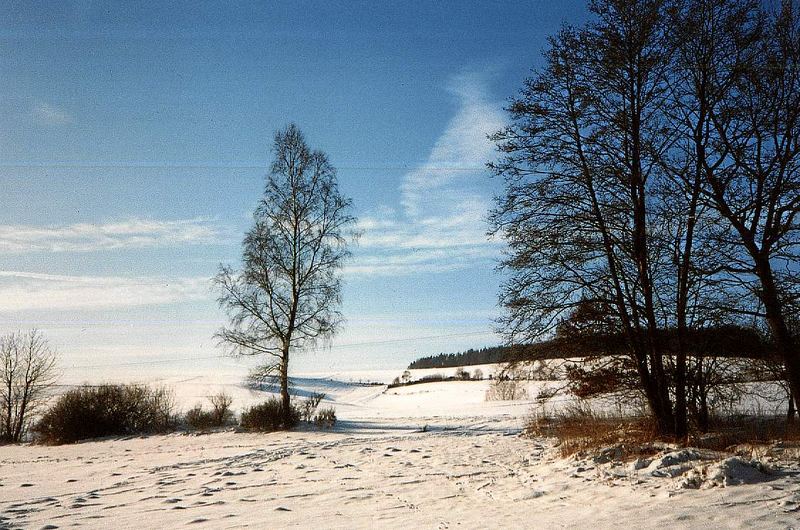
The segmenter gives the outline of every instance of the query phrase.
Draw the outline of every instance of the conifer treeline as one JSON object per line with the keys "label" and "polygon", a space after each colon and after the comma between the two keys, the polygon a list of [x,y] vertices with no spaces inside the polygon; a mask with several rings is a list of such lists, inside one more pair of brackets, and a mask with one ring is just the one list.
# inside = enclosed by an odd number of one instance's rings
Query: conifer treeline
{"label": "conifer treeline", "polygon": [[504,346],[495,346],[478,349],[469,349],[463,352],[446,354],[442,353],[437,355],[424,357],[416,360],[409,364],[408,369],[442,368],[485,364],[498,363],[510,360],[510,347]]}

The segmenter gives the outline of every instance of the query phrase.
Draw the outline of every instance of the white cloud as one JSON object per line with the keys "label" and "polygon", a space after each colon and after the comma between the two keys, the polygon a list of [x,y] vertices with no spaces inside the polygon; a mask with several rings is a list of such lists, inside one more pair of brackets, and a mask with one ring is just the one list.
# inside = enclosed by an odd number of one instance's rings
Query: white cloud
{"label": "white cloud", "polygon": [[31,310],[44,310],[105,309],[170,304],[211,298],[210,286],[208,277],[170,278],[138,277],[76,276],[58,275],[13,271],[0,271],[0,312],[9,312]]}
{"label": "white cloud", "polygon": [[400,189],[402,210],[398,212],[383,207],[373,215],[363,217],[359,224],[362,234],[358,259],[346,270],[351,273],[370,275],[390,275],[419,272],[438,272],[462,269],[478,262],[488,262],[498,255],[498,243],[487,241],[485,220],[492,203],[491,194],[487,192],[487,174],[483,167],[493,157],[494,147],[486,136],[504,127],[505,121],[502,104],[491,100],[487,93],[485,75],[469,73],[453,77],[447,89],[458,100],[458,110],[436,142],[424,164],[404,176]]}
{"label": "white cloud", "polygon": [[73,122],[73,116],[65,110],[51,104],[44,102],[34,105],[33,112],[34,117],[40,122],[47,125],[65,125]]}
{"label": "white cloud", "polygon": [[347,275],[394,276],[415,273],[428,273],[447,272],[459,270],[481,261],[488,262],[497,257],[499,251],[492,245],[475,245],[459,248],[439,247],[435,249],[423,250],[407,250],[399,252],[380,253],[362,257],[356,262],[344,268]]}
{"label": "white cloud", "polygon": [[100,224],[84,223],[60,226],[0,225],[0,252],[20,253],[41,251],[54,252],[77,252],[137,248],[161,247],[191,244],[210,244],[223,242],[223,231],[203,218],[170,221],[137,219]]}
{"label": "white cloud", "polygon": [[465,73],[451,79],[447,89],[458,99],[459,109],[435,144],[425,164],[406,176],[401,187],[403,195],[401,202],[407,214],[414,219],[433,212],[460,210],[460,202],[470,202],[483,199],[477,191],[475,184],[476,177],[485,178],[484,165],[493,156],[494,146],[486,137],[504,127],[505,120],[501,104],[490,101],[486,87],[487,82],[485,74]]}

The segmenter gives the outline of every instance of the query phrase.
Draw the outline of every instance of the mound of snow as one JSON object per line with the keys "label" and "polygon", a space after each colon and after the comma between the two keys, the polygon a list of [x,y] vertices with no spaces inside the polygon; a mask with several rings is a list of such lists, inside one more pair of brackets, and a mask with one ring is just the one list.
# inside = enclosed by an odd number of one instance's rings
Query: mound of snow
{"label": "mound of snow", "polygon": [[693,462],[703,459],[701,453],[695,449],[688,448],[675,451],[669,452],[655,459],[645,468],[648,473],[655,477],[674,477],[682,475],[694,467]]}
{"label": "mound of snow", "polygon": [[678,489],[706,489],[716,487],[726,487],[747,484],[756,484],[773,479],[769,475],[764,465],[757,460],[747,461],[737,457],[731,457],[701,466],[694,467],[684,474],[676,484]]}
{"label": "mound of snow", "polygon": [[624,453],[621,446],[614,446],[600,449],[598,453],[594,455],[592,459],[595,464],[602,464],[607,463],[621,459]]}
{"label": "mound of snow", "polygon": [[651,462],[650,467],[660,468],[664,468],[673,466],[688,462],[702,459],[702,455],[695,449],[688,448],[683,450],[673,451],[665,454]]}
{"label": "mound of snow", "polygon": [[725,487],[746,484],[754,484],[766,481],[770,479],[763,464],[756,460],[746,461],[738,457],[731,457],[715,463],[708,466],[704,483],[702,487],[712,487],[716,486]]}

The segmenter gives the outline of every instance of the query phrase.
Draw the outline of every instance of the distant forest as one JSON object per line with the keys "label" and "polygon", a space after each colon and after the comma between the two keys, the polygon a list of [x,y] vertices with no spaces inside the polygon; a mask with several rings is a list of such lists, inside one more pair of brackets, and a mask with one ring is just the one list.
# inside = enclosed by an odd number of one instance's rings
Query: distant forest
{"label": "distant forest", "polygon": [[505,346],[497,346],[478,349],[469,349],[463,352],[447,354],[440,354],[421,358],[411,362],[408,368],[413,369],[442,368],[486,364],[503,362],[509,360],[509,355],[512,348]]}

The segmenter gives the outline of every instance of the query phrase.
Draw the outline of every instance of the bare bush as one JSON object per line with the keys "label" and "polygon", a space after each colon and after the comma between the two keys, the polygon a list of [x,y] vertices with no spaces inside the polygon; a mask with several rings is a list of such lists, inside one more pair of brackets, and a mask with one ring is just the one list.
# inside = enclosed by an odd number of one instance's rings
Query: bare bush
{"label": "bare bush", "polygon": [[315,412],[321,402],[325,397],[325,393],[320,393],[314,392],[307,399],[303,401],[299,407],[301,418],[305,421],[311,422],[313,420]]}
{"label": "bare bush", "polygon": [[211,412],[204,410],[201,404],[197,404],[186,412],[184,419],[187,427],[192,430],[205,430],[210,429],[216,426],[214,421],[213,421]]}
{"label": "bare bush", "polygon": [[221,392],[213,395],[208,398],[212,406],[212,413],[216,422],[220,425],[224,425],[232,415],[230,408],[233,402],[232,397],[222,390]]}
{"label": "bare bush", "polygon": [[314,422],[318,427],[327,428],[331,428],[335,425],[336,421],[335,409],[332,407],[327,407],[322,409],[316,414],[314,418]]}
{"label": "bare bush", "polygon": [[240,424],[242,428],[255,431],[270,431],[287,430],[297,425],[300,420],[301,412],[296,406],[291,406],[288,412],[284,412],[282,400],[272,397],[261,404],[255,405],[243,411],[241,415]]}
{"label": "bare bush", "polygon": [[483,372],[480,368],[476,368],[473,372],[472,377],[473,380],[483,380],[484,376]]}
{"label": "bare bush", "polygon": [[485,397],[486,401],[508,401],[528,399],[528,392],[524,381],[512,379],[498,379],[494,380],[487,391]]}
{"label": "bare bush", "polygon": [[19,442],[24,438],[34,417],[45,403],[57,376],[56,365],[57,355],[39,331],[33,330],[27,333],[19,332],[11,333],[0,338],[0,408],[0,421],[0,442]]}
{"label": "bare bush", "polygon": [[197,405],[186,413],[185,418],[185,422],[190,429],[195,429],[204,430],[214,428],[222,427],[232,422],[233,414],[230,408],[233,401],[231,397],[223,391],[208,398],[212,406],[211,410],[207,411],[202,408],[202,405]]}
{"label": "bare bush", "polygon": [[54,444],[69,443],[85,439],[116,435],[144,434],[166,432],[174,429],[177,425],[173,395],[166,388],[153,388],[143,385],[107,385],[96,386],[85,385],[71,390],[60,396],[52,406],[45,412],[34,428],[43,442]]}

